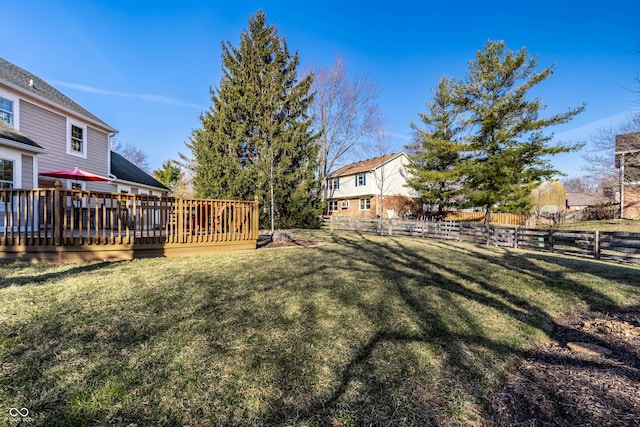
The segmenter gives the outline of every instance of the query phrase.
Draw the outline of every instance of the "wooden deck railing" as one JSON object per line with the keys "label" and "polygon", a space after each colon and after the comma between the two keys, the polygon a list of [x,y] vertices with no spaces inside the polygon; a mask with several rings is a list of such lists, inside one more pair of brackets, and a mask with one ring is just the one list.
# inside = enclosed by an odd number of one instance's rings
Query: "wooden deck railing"
{"label": "wooden deck railing", "polygon": [[108,253],[110,259],[121,259],[115,252],[124,251],[123,260],[139,256],[169,255],[180,252],[195,253],[219,252],[231,249],[255,247],[258,236],[258,201],[241,201],[167,197],[117,193],[103,193],[57,188],[53,189],[20,189],[0,190],[0,260],[29,259],[40,259],[39,255],[48,252],[57,254],[50,257],[63,261],[62,252],[75,253],[75,258],[90,259],[90,254],[79,254],[87,251],[99,257]]}

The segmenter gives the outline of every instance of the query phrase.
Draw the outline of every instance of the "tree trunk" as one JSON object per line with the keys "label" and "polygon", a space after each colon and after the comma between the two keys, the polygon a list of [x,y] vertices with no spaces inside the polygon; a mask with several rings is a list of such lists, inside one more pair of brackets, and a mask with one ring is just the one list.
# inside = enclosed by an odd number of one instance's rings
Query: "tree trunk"
{"label": "tree trunk", "polygon": [[491,243],[490,226],[492,209],[490,204],[486,207],[485,219],[485,223],[486,243],[488,247]]}

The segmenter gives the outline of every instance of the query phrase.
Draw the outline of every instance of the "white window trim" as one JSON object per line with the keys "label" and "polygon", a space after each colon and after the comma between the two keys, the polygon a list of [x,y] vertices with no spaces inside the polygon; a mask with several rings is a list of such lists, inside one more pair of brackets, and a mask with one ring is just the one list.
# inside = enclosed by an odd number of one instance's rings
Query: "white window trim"
{"label": "white window trim", "polygon": [[13,188],[22,188],[22,153],[18,151],[0,148],[0,158],[4,160],[14,161],[14,167]]}
{"label": "white window trim", "polygon": [[[358,207],[360,211],[370,211],[371,209],[371,197],[363,197],[359,199],[359,203]],[[369,208],[362,208],[363,202],[363,201],[367,199],[369,200]]]}
{"label": "white window trim", "polygon": [[349,207],[349,200],[343,200],[341,203],[341,209],[348,209]]}
{"label": "white window trim", "polygon": [[19,98],[13,94],[0,89],[0,97],[7,99],[13,103],[13,122],[12,126],[17,130],[20,130],[19,126],[20,122],[19,117]]}
{"label": "white window trim", "polygon": [[[66,151],[68,155],[79,157],[86,159],[87,157],[88,146],[87,142],[88,138],[88,128],[86,124],[67,118],[67,124],[66,147]],[[83,141],[82,143],[83,151],[79,152],[72,149],[71,139],[72,131],[71,133],[72,126],[74,126],[83,129]]]}

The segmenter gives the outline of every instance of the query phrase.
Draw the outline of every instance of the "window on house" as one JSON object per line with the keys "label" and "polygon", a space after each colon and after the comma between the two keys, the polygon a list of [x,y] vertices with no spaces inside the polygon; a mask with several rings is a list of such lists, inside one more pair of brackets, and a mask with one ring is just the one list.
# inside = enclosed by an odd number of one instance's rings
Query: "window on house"
{"label": "window on house", "polygon": [[359,186],[366,186],[366,173],[360,173],[356,175],[356,181],[355,183],[356,187]]}
{"label": "window on house", "polygon": [[327,189],[330,190],[340,189],[339,182],[339,178],[334,178],[332,179],[328,179],[327,182]]}
{"label": "window on house", "polygon": [[359,209],[362,210],[370,210],[371,208],[371,198],[362,198],[360,199],[359,200]]}
{"label": "window on house", "polygon": [[0,119],[10,125],[14,126],[14,118],[13,101],[0,97]]}
{"label": "window on house", "polygon": [[343,202],[342,200],[341,207],[343,209],[348,209],[349,207],[349,200],[344,200]]}
{"label": "window on house", "polygon": [[87,154],[87,127],[79,123],[68,121],[67,134],[67,154],[69,154],[86,158]]}
{"label": "window on house", "polygon": [[14,162],[10,160],[0,159],[0,189],[10,189],[14,187]]}
{"label": "window on house", "polygon": [[71,150],[81,153],[83,152],[84,144],[83,129],[75,125],[71,125]]}
{"label": "window on house", "polygon": [[328,202],[328,211],[330,212],[337,211],[338,209],[338,202],[337,200],[333,200]]}

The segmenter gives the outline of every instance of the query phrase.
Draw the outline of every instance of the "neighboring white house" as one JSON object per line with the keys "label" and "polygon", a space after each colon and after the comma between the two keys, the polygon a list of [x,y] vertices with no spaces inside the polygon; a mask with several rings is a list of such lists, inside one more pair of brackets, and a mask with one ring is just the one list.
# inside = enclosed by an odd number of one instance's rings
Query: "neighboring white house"
{"label": "neighboring white house", "polygon": [[418,201],[419,194],[414,190],[406,186],[408,175],[406,167],[410,160],[404,151],[349,164],[331,173],[326,177],[324,196],[327,203],[327,214],[334,215],[377,217],[394,217],[410,215],[419,216],[422,212],[422,204]]}
{"label": "neighboring white house", "polygon": [[37,76],[5,60],[0,57],[0,188],[38,188],[54,186],[55,179],[41,176],[40,172],[79,168],[88,172],[112,178],[112,182],[62,182],[69,188],[77,186],[87,190],[106,192],[122,192],[152,194],[167,194],[168,188],[129,162],[110,150],[110,141],[116,130]]}

